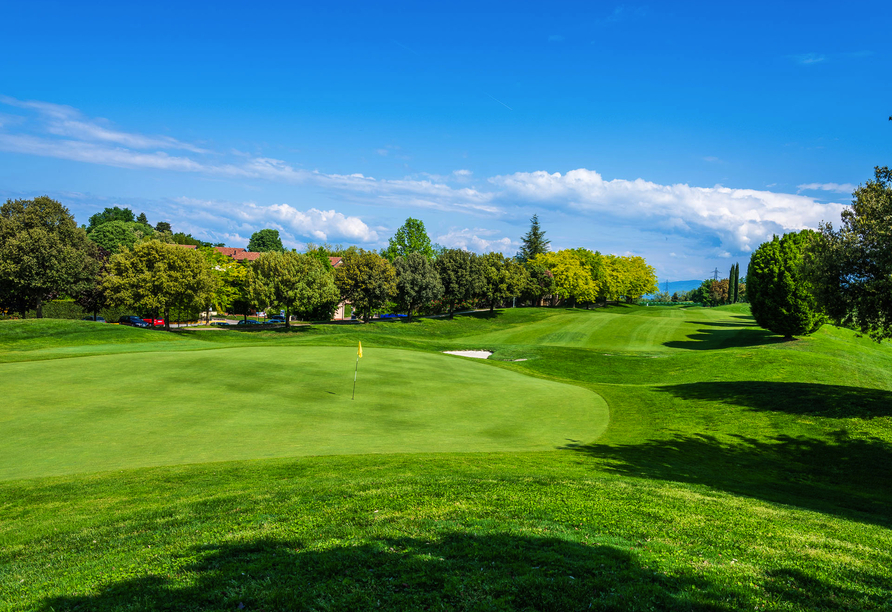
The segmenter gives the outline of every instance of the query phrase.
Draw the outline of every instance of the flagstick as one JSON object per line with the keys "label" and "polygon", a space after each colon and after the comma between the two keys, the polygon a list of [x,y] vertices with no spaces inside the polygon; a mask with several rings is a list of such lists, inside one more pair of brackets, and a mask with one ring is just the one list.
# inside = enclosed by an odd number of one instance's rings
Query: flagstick
{"label": "flagstick", "polygon": [[355,398],[355,391],[356,381],[358,369],[358,363],[359,357],[357,353],[356,362],[356,366],[354,376],[353,394],[351,398],[353,401]]}

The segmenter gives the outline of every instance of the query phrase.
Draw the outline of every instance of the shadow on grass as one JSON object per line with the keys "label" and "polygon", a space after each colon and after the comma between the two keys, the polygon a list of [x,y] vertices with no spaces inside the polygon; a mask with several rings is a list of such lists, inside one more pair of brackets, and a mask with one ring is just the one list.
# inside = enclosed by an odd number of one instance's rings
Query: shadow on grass
{"label": "shadow on grass", "polygon": [[714,327],[743,328],[752,327],[756,324],[752,323],[722,322],[721,321],[691,321],[688,323],[695,325],[702,325]]}
{"label": "shadow on grass", "polygon": [[582,445],[568,444],[565,448],[599,459],[601,468],[621,475],[705,485],[711,488],[777,503],[790,504],[865,522],[892,525],[892,444],[879,438],[851,439],[842,429],[824,439],[783,435],[763,440],[736,434],[722,439],[708,435],[680,435],[633,445],[614,445],[600,444]]}
{"label": "shadow on grass", "polygon": [[655,390],[686,400],[700,400],[740,406],[758,411],[773,411],[791,414],[838,418],[857,418],[866,419],[892,416],[892,392],[878,389],[809,383],[755,381],[736,381],[732,382],[703,382],[656,387]]}
{"label": "shadow on grass", "polygon": [[[738,327],[734,324],[735,329],[698,329],[697,333],[688,335],[689,340],[679,341],[670,341],[663,344],[668,347],[691,350],[713,350],[727,348],[738,348],[782,343],[788,341],[764,329],[755,329],[746,325]],[[713,323],[704,323],[708,325],[722,325]]]}
{"label": "shadow on grass", "polygon": [[[731,582],[716,584],[692,568],[668,575],[647,567],[635,554],[609,545],[587,545],[559,539],[501,534],[483,535],[452,533],[432,541],[409,538],[381,539],[353,546],[341,546],[322,551],[306,550],[300,542],[269,540],[208,546],[185,553],[198,559],[182,573],[178,584],[158,574],[105,584],[96,595],[55,597],[42,602],[42,610],[369,610],[658,610],[727,611],[752,607],[754,592]],[[836,605],[865,600],[854,581],[850,592],[839,591],[815,577],[786,567],[765,578],[766,586],[777,584],[773,603],[798,602],[799,593],[789,588],[790,579],[808,586],[816,605],[835,597]],[[820,609],[805,602],[803,610]]]}

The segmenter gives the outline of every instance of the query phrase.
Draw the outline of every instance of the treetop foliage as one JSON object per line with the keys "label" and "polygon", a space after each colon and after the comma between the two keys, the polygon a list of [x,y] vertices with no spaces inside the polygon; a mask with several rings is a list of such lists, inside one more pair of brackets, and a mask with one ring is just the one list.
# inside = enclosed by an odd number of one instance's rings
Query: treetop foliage
{"label": "treetop foliage", "polygon": [[434,259],[437,253],[425,229],[424,223],[418,219],[408,218],[405,222],[389,240],[388,246],[381,254],[393,263],[397,258],[413,253],[419,253],[427,259]]}
{"label": "treetop foliage", "polygon": [[807,257],[806,268],[818,300],[829,316],[844,325],[853,326],[878,341],[892,337],[892,171],[887,167],[875,167],[874,179],[854,190],[852,205],[842,212],[841,229],[834,231],[831,223],[821,224],[819,235]]}
{"label": "treetop foliage", "polygon": [[121,208],[116,206],[105,208],[103,211],[90,216],[87,228],[88,232],[101,225],[112,221],[131,222],[137,221],[133,212],[128,208]]}
{"label": "treetop foliage", "polygon": [[340,265],[334,269],[334,279],[342,300],[351,303],[356,314],[366,322],[375,314],[382,311],[396,291],[396,270],[390,262],[375,252],[354,248],[344,252]]}
{"label": "treetop foliage", "polygon": [[516,257],[519,261],[524,262],[530,261],[538,255],[544,254],[549,251],[550,240],[545,238],[545,231],[541,229],[537,214],[534,214],[530,220],[531,224],[530,230],[522,237],[522,246]]}
{"label": "treetop foliage", "polygon": [[279,235],[279,231],[274,229],[266,228],[253,233],[248,243],[247,250],[251,252],[258,252],[262,253],[271,252],[284,252],[285,250]]}

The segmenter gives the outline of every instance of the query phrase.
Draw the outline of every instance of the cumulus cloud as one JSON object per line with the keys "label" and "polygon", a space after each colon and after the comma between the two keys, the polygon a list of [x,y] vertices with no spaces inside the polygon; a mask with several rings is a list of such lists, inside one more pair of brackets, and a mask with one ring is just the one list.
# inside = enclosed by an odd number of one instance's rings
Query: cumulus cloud
{"label": "cumulus cloud", "polygon": [[264,227],[274,227],[296,240],[321,242],[342,240],[354,243],[368,244],[378,241],[378,234],[358,217],[346,215],[334,210],[321,210],[314,208],[300,210],[286,203],[263,205],[252,202],[235,203],[182,197],[175,199],[175,214],[180,218],[191,221],[197,227],[215,227],[218,235],[230,237],[247,236]]}
{"label": "cumulus cloud", "polygon": [[823,204],[810,197],[748,189],[732,189],[719,185],[712,187],[692,187],[686,184],[662,185],[640,179],[632,180],[617,179],[606,181],[595,171],[579,169],[565,173],[529,172],[493,177],[489,181],[501,191],[501,197],[510,197],[541,204],[568,208],[581,214],[592,215],[688,235],[705,233],[718,237],[725,250],[749,252],[772,235],[817,226],[820,221],[838,217],[843,206],[839,204]]}
{"label": "cumulus cloud", "polygon": [[798,185],[797,188],[800,191],[812,191],[816,190],[850,194],[856,189],[855,185],[847,183],[841,184],[834,183],[813,183]]}
{"label": "cumulus cloud", "polygon": [[458,229],[452,228],[447,233],[437,237],[436,242],[444,246],[481,253],[490,252],[500,252],[504,254],[512,254],[517,251],[518,243],[506,237],[495,238],[496,232],[482,228],[470,228]]}

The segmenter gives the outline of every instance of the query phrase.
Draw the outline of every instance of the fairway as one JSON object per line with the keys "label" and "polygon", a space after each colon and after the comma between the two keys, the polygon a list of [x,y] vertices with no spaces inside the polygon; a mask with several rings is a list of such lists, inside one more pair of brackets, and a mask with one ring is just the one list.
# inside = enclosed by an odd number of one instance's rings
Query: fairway
{"label": "fairway", "polygon": [[242,459],[337,454],[551,450],[569,443],[592,442],[606,429],[608,418],[606,403],[596,394],[583,388],[530,377],[457,357],[367,346],[360,367],[355,401],[351,399],[355,351],[354,347],[252,347],[180,352],[147,352],[0,365],[0,386],[6,394],[0,413],[0,480],[150,466]]}

